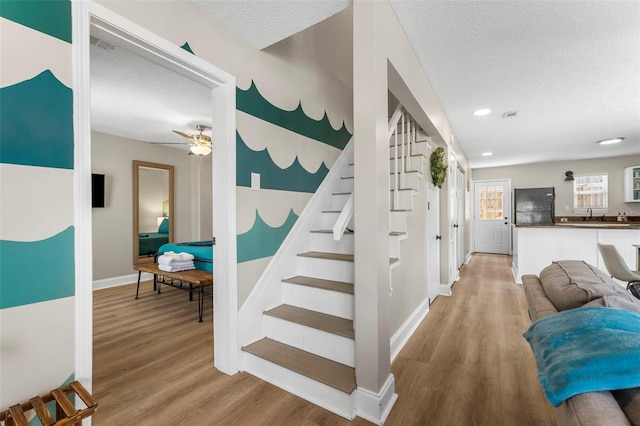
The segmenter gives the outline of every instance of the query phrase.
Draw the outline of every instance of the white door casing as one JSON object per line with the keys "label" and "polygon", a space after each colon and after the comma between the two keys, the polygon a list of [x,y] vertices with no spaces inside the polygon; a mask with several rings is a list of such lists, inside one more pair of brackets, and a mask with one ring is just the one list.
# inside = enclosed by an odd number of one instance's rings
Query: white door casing
{"label": "white door casing", "polygon": [[437,187],[429,183],[427,185],[427,240],[427,265],[428,269],[427,274],[427,285],[428,297],[431,303],[440,292],[441,279],[440,276],[440,251],[441,247],[440,220],[439,218],[440,214],[439,191]]}
{"label": "white door casing", "polygon": [[474,218],[473,222],[474,236],[474,251],[487,253],[510,254],[511,217],[511,183],[509,178],[500,180],[474,181]]}
{"label": "white door casing", "polygon": [[458,167],[456,170],[456,184],[457,192],[456,190],[457,204],[457,219],[456,223],[457,227],[456,229],[457,235],[457,260],[456,265],[459,270],[465,262],[465,246],[464,242],[465,238],[465,194],[466,180],[464,171]]}
{"label": "white door casing", "polygon": [[81,381],[90,392],[92,388],[92,306],[92,277],[91,172],[91,153],[89,47],[90,34],[96,31],[107,34],[134,52],[198,82],[212,89],[212,124],[215,155],[211,156],[213,163],[213,229],[219,246],[216,252],[214,315],[214,360],[216,368],[230,375],[238,371],[237,293],[235,183],[235,77],[227,73],[134,23],[91,1],[73,1],[72,5],[74,116],[74,200],[76,305],[75,310],[75,378]]}

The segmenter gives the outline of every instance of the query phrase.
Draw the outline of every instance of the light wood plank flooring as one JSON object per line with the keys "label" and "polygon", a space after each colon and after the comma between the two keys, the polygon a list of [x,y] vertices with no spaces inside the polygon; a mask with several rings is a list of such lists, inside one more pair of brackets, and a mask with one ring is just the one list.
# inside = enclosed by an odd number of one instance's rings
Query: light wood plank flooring
{"label": "light wood plank flooring", "polygon": [[[188,302],[188,292],[164,286],[162,295],[154,294],[149,283],[142,285],[140,300],[134,300],[135,286],[131,285],[94,292],[94,374],[93,393],[99,404],[93,419],[94,425],[370,425],[360,417],[351,422],[245,373],[228,376],[213,369],[212,300],[205,301],[204,323],[197,323],[197,302]],[[514,284],[509,267],[510,256],[476,255],[461,271],[461,279],[454,285],[452,297],[438,297],[431,306],[430,312],[392,365],[399,397],[385,425],[555,425],[554,417],[540,390],[530,349],[521,335],[529,325],[524,294],[521,286]]]}

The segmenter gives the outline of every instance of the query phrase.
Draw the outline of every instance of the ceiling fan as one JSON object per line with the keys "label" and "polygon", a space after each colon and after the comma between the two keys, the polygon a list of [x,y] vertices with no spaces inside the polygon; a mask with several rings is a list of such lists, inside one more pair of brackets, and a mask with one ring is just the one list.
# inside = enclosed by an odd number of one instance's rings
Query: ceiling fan
{"label": "ceiling fan", "polygon": [[181,136],[186,139],[190,141],[190,148],[189,155],[198,155],[203,156],[207,155],[212,152],[212,147],[211,138],[208,136],[203,134],[204,130],[211,127],[201,124],[197,124],[195,129],[199,131],[199,134],[193,135],[188,135],[180,131],[173,130],[173,132]]}
{"label": "ceiling fan", "polygon": [[173,132],[188,140],[189,142],[174,143],[172,142],[149,142],[153,144],[170,145],[174,144],[189,145],[189,155],[194,155],[205,156],[211,153],[212,147],[211,137],[203,134],[203,131],[212,127],[202,124],[197,124],[196,127],[200,134],[189,135],[180,131],[173,130]]}

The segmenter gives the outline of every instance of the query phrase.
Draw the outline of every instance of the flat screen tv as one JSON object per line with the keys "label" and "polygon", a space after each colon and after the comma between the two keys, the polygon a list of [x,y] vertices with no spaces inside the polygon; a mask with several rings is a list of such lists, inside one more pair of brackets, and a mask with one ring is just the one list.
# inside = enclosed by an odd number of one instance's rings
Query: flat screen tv
{"label": "flat screen tv", "polygon": [[105,202],[105,174],[92,174],[92,208],[104,208]]}

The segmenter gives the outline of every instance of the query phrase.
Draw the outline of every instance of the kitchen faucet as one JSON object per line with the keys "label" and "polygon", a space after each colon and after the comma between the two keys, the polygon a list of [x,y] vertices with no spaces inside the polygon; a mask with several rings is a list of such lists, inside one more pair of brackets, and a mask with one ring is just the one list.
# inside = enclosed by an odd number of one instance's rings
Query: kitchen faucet
{"label": "kitchen faucet", "polygon": [[587,211],[589,214],[589,219],[591,222],[592,218],[593,211],[591,207],[589,207],[588,206]]}

